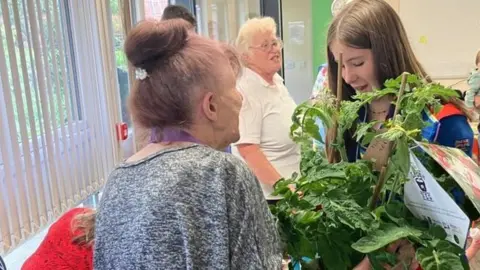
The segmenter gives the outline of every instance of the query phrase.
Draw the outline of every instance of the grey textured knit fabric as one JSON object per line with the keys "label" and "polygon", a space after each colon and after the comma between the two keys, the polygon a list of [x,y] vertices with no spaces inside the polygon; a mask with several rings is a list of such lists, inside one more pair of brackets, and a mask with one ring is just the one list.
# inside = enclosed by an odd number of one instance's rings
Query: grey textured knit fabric
{"label": "grey textured knit fabric", "polygon": [[274,222],[263,196],[259,183],[244,163],[232,155],[199,145],[192,145],[168,149],[137,162],[121,165],[112,172],[105,187],[98,211],[96,222],[94,253],[94,268],[100,270],[127,269],[281,269],[281,253],[279,239]]}

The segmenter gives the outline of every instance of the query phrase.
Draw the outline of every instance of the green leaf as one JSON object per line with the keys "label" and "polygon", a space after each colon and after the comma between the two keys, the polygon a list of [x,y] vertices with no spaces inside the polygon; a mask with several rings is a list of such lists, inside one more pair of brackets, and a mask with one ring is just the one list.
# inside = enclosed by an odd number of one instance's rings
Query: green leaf
{"label": "green leaf", "polygon": [[306,225],[315,223],[317,222],[321,215],[319,212],[311,211],[306,211],[300,210],[302,211],[298,211],[295,215],[295,219],[298,224]]}
{"label": "green leaf", "polygon": [[433,239],[444,240],[447,238],[447,234],[443,227],[435,224],[431,224],[429,230],[424,233],[421,238],[424,239],[435,240]]}
{"label": "green leaf", "polygon": [[384,139],[390,141],[394,141],[398,140],[406,135],[406,130],[403,129],[403,128],[396,126],[389,129],[385,132],[376,136],[378,136],[378,138]]}
{"label": "green leaf", "polygon": [[[354,136],[356,138],[357,142],[360,141],[368,141],[368,144],[373,138],[374,137],[370,138],[370,137],[376,133],[371,131],[375,125],[376,125],[380,122],[378,121],[371,121],[373,122],[366,123],[362,123],[358,125],[356,132]],[[368,136],[369,138],[364,138]]]}
{"label": "green leaf", "polygon": [[392,224],[385,224],[378,229],[372,232],[366,236],[360,239],[352,245],[352,248],[360,252],[365,253],[369,253],[375,251],[392,243],[397,240],[411,236],[418,237],[422,236],[422,231],[408,226],[398,227]]}
{"label": "green leaf", "polygon": [[323,137],[322,139],[319,132],[319,128],[316,123],[319,118],[326,127],[331,127],[333,124],[333,120],[335,116],[334,105],[326,102],[318,102],[314,104],[311,104],[311,101],[307,101],[296,108],[292,116],[292,121],[293,123],[290,129],[290,133],[291,137],[295,142],[303,144],[311,143],[311,140],[314,139],[321,142],[324,142]]}
{"label": "green leaf", "polygon": [[398,140],[396,145],[395,148],[395,152],[393,156],[392,157],[392,161],[395,165],[401,172],[402,173],[404,178],[408,177],[409,172],[410,168],[410,157],[408,144],[405,138],[401,140]]}
{"label": "green leaf", "polygon": [[377,269],[381,270],[385,269],[384,264],[390,265],[394,265],[396,263],[397,259],[395,255],[391,253],[384,251],[375,251],[373,252],[368,254],[368,258],[373,268],[373,269]]}
{"label": "green leaf", "polygon": [[433,269],[438,270],[460,270],[469,269],[468,266],[462,263],[463,257],[462,259],[463,251],[449,242],[445,240],[440,240],[435,246],[431,246],[426,248],[419,248],[416,253],[416,258],[424,270],[429,270]]}
{"label": "green leaf", "polygon": [[316,249],[314,243],[311,242],[305,235],[296,233],[292,234],[290,238],[288,250],[289,250],[289,254],[293,256],[296,259],[300,261],[302,257],[313,258],[314,258],[316,254]]}
{"label": "green leaf", "polygon": [[274,191],[273,194],[276,195],[283,195],[289,192],[291,192],[289,187],[287,186],[295,182],[290,179],[281,179],[275,183],[273,187],[274,187]]}
{"label": "green leaf", "polygon": [[354,252],[349,245],[352,236],[351,232],[344,230],[339,229],[339,230],[334,231],[327,235],[321,235],[318,239],[317,243],[319,252],[319,255],[322,259],[325,269],[346,270],[353,268],[353,261],[349,258],[353,255],[352,253]]}
{"label": "green leaf", "polygon": [[363,231],[369,231],[374,229],[378,227],[378,225],[375,221],[373,216],[370,212],[366,211],[353,200],[341,200],[336,201],[332,200],[324,200],[324,202],[322,203],[324,211],[326,212],[327,218],[340,221],[343,224],[354,230],[356,229],[360,229]]}
{"label": "green leaf", "polygon": [[388,204],[384,205],[383,205],[375,209],[375,214],[378,218],[382,218],[383,221],[388,222],[392,222],[396,224],[397,226],[401,227],[403,226],[407,223],[405,219],[406,215],[407,209],[403,203],[397,201],[393,201]]}

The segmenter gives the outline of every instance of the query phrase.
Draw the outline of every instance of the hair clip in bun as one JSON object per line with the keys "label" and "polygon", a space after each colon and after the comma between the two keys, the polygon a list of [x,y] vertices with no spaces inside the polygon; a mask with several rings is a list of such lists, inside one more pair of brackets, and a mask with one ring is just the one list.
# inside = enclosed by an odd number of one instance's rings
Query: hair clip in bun
{"label": "hair clip in bun", "polygon": [[144,80],[148,75],[145,69],[140,68],[136,68],[135,71],[136,79],[140,80]]}

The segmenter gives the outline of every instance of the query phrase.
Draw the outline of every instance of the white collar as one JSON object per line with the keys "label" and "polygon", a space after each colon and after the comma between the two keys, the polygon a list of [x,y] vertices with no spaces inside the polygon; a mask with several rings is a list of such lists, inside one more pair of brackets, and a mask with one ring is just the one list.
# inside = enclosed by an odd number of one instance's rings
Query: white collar
{"label": "white collar", "polygon": [[276,72],[273,78],[273,81],[275,85],[273,85],[269,83],[256,72],[251,69],[247,67],[245,67],[244,70],[244,76],[246,76],[248,78],[252,78],[260,82],[263,86],[268,87],[276,86],[279,84],[283,84],[284,81],[282,77],[277,73]]}

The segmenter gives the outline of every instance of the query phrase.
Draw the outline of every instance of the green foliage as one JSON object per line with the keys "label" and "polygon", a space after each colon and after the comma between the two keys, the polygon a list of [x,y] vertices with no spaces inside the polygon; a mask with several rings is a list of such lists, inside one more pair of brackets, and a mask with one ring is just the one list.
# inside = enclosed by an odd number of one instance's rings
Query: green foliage
{"label": "green foliage", "polygon": [[358,251],[364,253],[368,253],[373,252],[382,248],[389,244],[401,239],[411,237],[419,237],[422,235],[422,231],[408,226],[399,227],[390,223],[383,224],[379,229],[364,237],[360,239],[351,246]]}
{"label": "green foliage", "polygon": [[427,246],[419,248],[416,253],[416,257],[423,269],[452,270],[461,270],[468,269],[468,265],[464,262],[458,259],[464,252],[462,249],[445,240],[433,240],[429,241]]}
{"label": "green foliage", "polygon": [[[398,262],[395,254],[389,253],[386,248],[391,244],[401,239],[406,239],[412,243],[416,249],[416,258],[424,269],[468,269],[468,265],[463,265],[461,257],[465,252],[446,240],[446,234],[443,228],[425,222],[414,217],[400,200],[404,184],[408,179],[410,164],[410,147],[413,141],[422,139],[420,132],[426,125],[421,116],[426,108],[438,107],[441,99],[447,99],[456,95],[455,91],[433,83],[425,83],[416,75],[407,75],[408,86],[401,97],[397,97],[402,77],[386,81],[384,89],[356,95],[353,101],[342,101],[338,111],[335,105],[335,99],[325,92],[315,103],[304,103],[296,109],[291,130],[292,139],[302,146],[302,156],[300,174],[277,182],[274,194],[284,196],[271,210],[278,220],[280,234],[285,244],[288,254],[295,260],[305,266],[304,257],[312,258],[316,263],[308,266],[326,269],[351,269],[362,260],[364,256],[368,256],[374,269],[381,269],[384,264],[394,265]],[[350,164],[346,159],[346,151],[343,140],[343,133],[355,127],[355,139],[365,146],[375,138],[390,140],[395,146],[391,154],[387,165],[386,182],[382,189],[380,198],[375,201],[375,209],[371,210],[369,206],[372,200],[374,188],[378,181],[379,173],[373,170],[372,162],[360,160]],[[357,123],[359,109],[376,99],[385,96],[393,96],[393,103],[397,106],[398,114],[392,119],[379,123]],[[323,152],[312,149],[312,140],[324,141],[315,122],[318,118],[330,129],[337,122],[337,138],[330,144],[341,152],[342,160],[338,163],[329,165]],[[382,124],[382,132],[373,129],[375,124]],[[294,192],[290,188],[291,184],[295,186]]]}
{"label": "green foliage", "polygon": [[336,115],[335,105],[334,102],[336,101],[328,96],[324,95],[325,98],[318,101],[313,104],[306,102],[298,106],[294,112],[292,119],[293,125],[292,123],[291,129],[292,139],[296,142],[302,145],[311,144],[311,138],[323,142],[323,137],[322,139],[319,133],[319,128],[315,122],[317,118],[321,119],[324,124],[329,128],[333,125],[334,120],[337,116]]}

